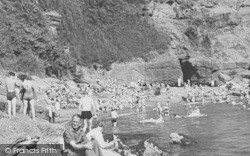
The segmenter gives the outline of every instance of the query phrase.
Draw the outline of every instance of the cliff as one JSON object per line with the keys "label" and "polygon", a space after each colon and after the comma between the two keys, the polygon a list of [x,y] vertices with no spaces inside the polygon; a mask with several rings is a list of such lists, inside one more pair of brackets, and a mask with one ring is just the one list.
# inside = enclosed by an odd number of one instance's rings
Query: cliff
{"label": "cliff", "polygon": [[[176,77],[183,74],[184,81],[189,79],[195,82],[208,84],[211,80],[215,80],[218,82],[223,82],[226,80],[222,77],[227,77],[227,81],[236,77],[241,78],[239,79],[250,77],[248,76],[249,62],[249,56],[250,52],[249,45],[249,18],[250,11],[249,7],[250,1],[246,0],[190,0],[148,0],[145,5],[142,5],[142,15],[150,17],[148,20],[157,30],[160,34],[171,37],[168,51],[175,54],[173,55],[167,55],[171,62],[165,61],[165,67],[161,66],[154,68],[154,74],[147,74],[146,78],[153,79],[162,82],[167,82],[173,85],[173,78],[176,82]],[[171,65],[174,62],[179,62],[179,68]],[[166,54],[157,57],[161,58],[166,58]],[[182,72],[183,73],[179,74],[179,69],[181,68]],[[147,65],[145,65],[146,71],[142,71],[147,73]],[[155,65],[160,64],[156,60]]]}
{"label": "cliff", "polygon": [[[1,26],[0,33],[0,52],[1,70],[11,70],[51,75],[72,77],[76,71],[76,65],[81,65],[89,67],[94,64],[106,69],[111,70],[110,75],[123,81],[134,80],[142,77],[146,80],[152,82],[166,82],[174,85],[177,76],[182,75],[185,82],[188,78],[195,82],[207,83],[214,79],[220,82],[224,81],[221,77],[225,76],[231,79],[237,77],[248,78],[249,60],[249,0],[125,0],[32,0],[28,1],[22,0],[0,0],[0,22]],[[114,63],[128,62],[141,57],[143,61],[134,64],[116,65],[111,69],[110,65]],[[131,72],[133,76],[121,76]]]}
{"label": "cliff", "polygon": [[249,28],[249,13],[250,15],[249,7],[250,1],[246,0],[197,0],[190,1],[180,0],[173,1],[169,0],[164,1],[152,1],[147,5],[154,5],[153,15],[152,15],[151,19],[158,31],[171,37],[171,48],[180,61],[180,63],[184,77],[184,81],[190,79],[194,81],[206,83],[211,81],[212,79],[220,81],[219,76],[221,73],[230,76],[231,78],[235,77],[238,73],[249,69],[249,53],[250,55],[249,37],[250,33]]}

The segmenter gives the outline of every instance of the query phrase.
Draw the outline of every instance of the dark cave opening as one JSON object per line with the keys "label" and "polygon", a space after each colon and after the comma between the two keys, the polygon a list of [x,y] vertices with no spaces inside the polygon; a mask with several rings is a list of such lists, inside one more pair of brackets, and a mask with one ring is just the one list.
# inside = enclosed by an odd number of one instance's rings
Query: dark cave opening
{"label": "dark cave opening", "polygon": [[183,74],[183,82],[187,82],[187,80],[193,80],[193,79],[197,74],[197,70],[189,61],[185,60],[180,60],[180,63]]}

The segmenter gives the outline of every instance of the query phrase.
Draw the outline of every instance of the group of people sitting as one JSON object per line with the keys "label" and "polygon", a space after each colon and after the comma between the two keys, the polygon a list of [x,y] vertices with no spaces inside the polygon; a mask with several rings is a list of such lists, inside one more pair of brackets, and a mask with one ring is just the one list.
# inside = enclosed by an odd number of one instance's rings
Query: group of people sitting
{"label": "group of people sitting", "polygon": [[77,114],[76,114],[72,116],[71,124],[66,130],[63,135],[64,141],[64,151],[63,149],[64,156],[79,156],[83,155],[88,156],[121,156],[121,152],[122,153],[127,156],[137,156],[133,154],[129,150],[128,146],[124,145],[121,141],[117,136],[113,135],[113,141],[105,141],[103,134],[103,130],[105,126],[104,123],[100,122],[97,121],[89,132],[87,134],[82,124],[82,119],[81,115]]}

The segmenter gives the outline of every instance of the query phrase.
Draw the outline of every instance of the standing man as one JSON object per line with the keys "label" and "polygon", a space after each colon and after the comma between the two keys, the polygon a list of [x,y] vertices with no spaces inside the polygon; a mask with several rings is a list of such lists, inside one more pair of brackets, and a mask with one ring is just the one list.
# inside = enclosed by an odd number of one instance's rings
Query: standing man
{"label": "standing man", "polygon": [[90,141],[87,140],[85,133],[80,125],[81,125],[81,116],[77,114],[74,114],[72,118],[71,125],[65,131],[63,135],[65,147],[64,154],[64,156],[97,156],[93,150],[94,146],[94,144]]}
{"label": "standing man", "polygon": [[11,117],[11,110],[13,111],[13,115],[15,118],[16,114],[16,102],[17,98],[16,94],[15,89],[17,85],[16,81],[15,80],[15,73],[11,72],[9,72],[9,77],[5,79],[7,80],[5,82],[7,94],[8,110],[8,114],[10,119]]}
{"label": "standing man", "polygon": [[[83,131],[84,129],[85,133],[88,127],[90,132],[91,131],[93,118],[92,118],[93,116],[96,117],[96,112],[95,103],[92,97],[92,91],[89,91],[87,95],[84,96],[86,97],[81,98],[79,106],[79,110],[81,111],[81,118],[83,119],[84,123]],[[92,116],[92,112],[93,110],[93,114]]]}

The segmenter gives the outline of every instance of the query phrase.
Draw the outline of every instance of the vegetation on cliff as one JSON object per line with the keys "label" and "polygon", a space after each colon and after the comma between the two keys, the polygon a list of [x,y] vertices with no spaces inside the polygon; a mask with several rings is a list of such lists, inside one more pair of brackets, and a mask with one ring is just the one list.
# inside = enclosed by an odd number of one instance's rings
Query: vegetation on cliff
{"label": "vegetation on cliff", "polygon": [[[56,67],[56,70],[61,70],[70,69],[72,72],[76,64],[87,66],[93,63],[101,64],[104,68],[108,68],[112,62],[122,62],[130,59],[134,57],[140,57],[146,60],[150,51],[159,51],[163,52],[167,49],[169,41],[167,37],[162,36],[147,22],[146,17],[141,17],[139,4],[144,1],[114,0],[32,0],[0,0],[0,22],[1,26],[0,33],[0,60],[2,68],[8,70],[21,71],[36,74],[44,74],[47,66]],[[62,16],[59,26],[56,27],[57,37],[52,37],[49,28],[50,24],[44,15],[52,10]],[[69,53],[65,52],[65,47],[69,49]]]}

